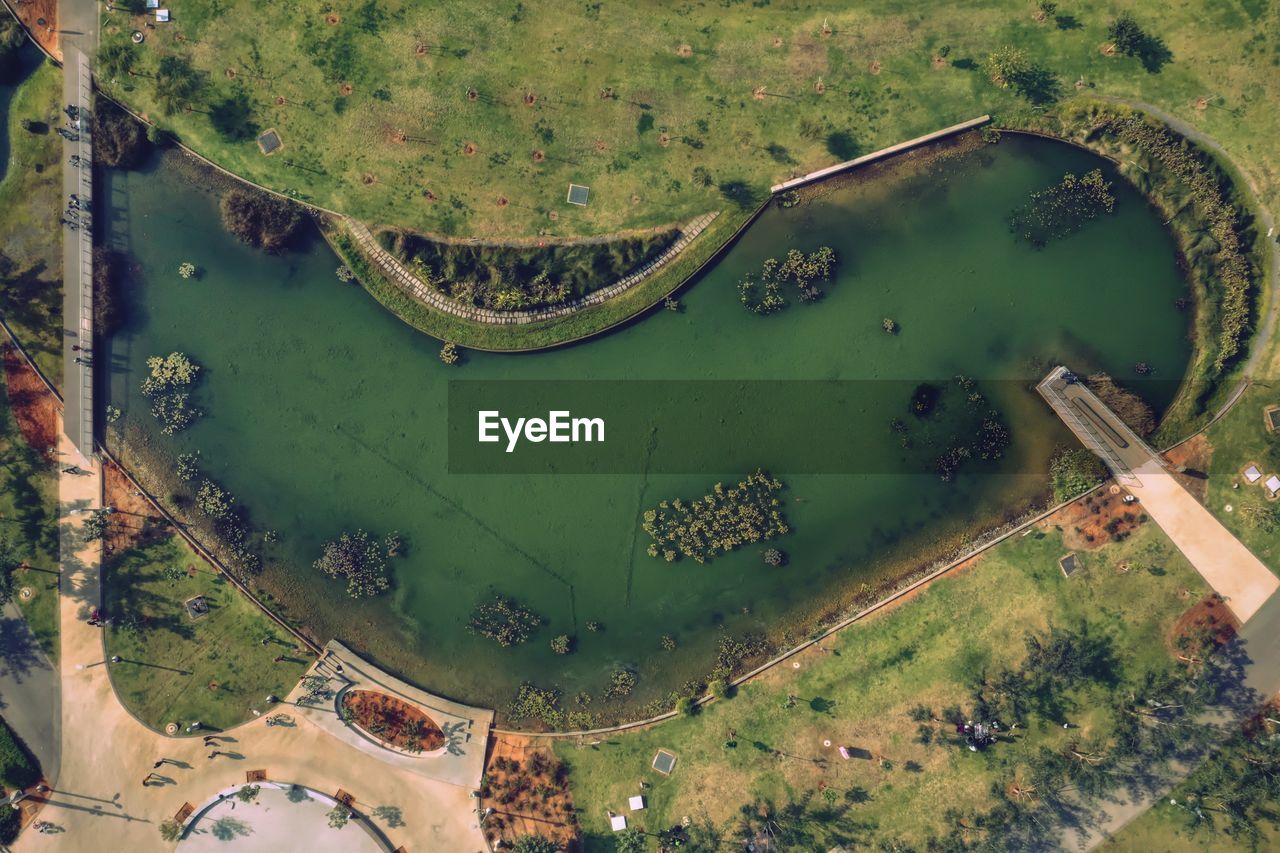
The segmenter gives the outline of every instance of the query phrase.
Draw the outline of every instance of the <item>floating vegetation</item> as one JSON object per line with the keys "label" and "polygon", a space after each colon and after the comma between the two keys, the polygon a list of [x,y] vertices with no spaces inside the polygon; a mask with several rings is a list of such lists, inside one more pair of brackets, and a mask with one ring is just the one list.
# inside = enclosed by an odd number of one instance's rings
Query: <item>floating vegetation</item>
{"label": "floating vegetation", "polygon": [[769,540],[791,531],[781,512],[781,502],[776,495],[786,486],[759,469],[737,485],[726,490],[720,482],[714,486],[713,493],[688,503],[678,499],[661,502],[656,509],[644,511],[643,529],[654,541],[646,550],[650,557],[661,556],[669,562],[686,556],[701,564],[720,554],[729,552],[742,545]]}
{"label": "floating vegetation", "polygon": [[188,427],[201,415],[201,411],[191,405],[188,389],[196,380],[200,366],[183,353],[174,352],[165,357],[155,356],[146,359],[150,373],[141,386],[142,393],[152,400],[152,413],[162,425],[162,434],[171,435]]}
{"label": "floating vegetation", "polygon": [[739,297],[744,307],[756,314],[765,315],[776,313],[787,307],[788,303],[783,294],[783,286],[792,283],[797,287],[801,301],[811,303],[820,299],[823,293],[816,283],[829,281],[836,262],[836,253],[829,247],[822,247],[807,255],[794,248],[788,251],[784,259],[770,258],[764,262],[758,281],[753,274],[748,274],[738,283]]}
{"label": "floating vegetation", "polygon": [[1028,203],[1014,210],[1010,217],[1010,230],[1039,249],[1050,242],[1069,236],[1100,215],[1113,213],[1115,201],[1111,183],[1105,180],[1100,169],[1094,169],[1081,177],[1068,173],[1054,186],[1032,193]]}
{"label": "floating vegetation", "polygon": [[503,647],[509,647],[527,641],[535,630],[543,623],[542,617],[500,594],[496,594],[491,601],[478,605],[472,613],[468,628],[472,632],[494,640]]}
{"label": "floating vegetation", "polygon": [[345,577],[348,583],[347,590],[349,596],[353,598],[372,597],[390,588],[390,582],[387,573],[388,544],[377,542],[362,529],[352,533],[342,533],[339,539],[325,544],[321,558],[314,563],[314,567],[332,577]]}

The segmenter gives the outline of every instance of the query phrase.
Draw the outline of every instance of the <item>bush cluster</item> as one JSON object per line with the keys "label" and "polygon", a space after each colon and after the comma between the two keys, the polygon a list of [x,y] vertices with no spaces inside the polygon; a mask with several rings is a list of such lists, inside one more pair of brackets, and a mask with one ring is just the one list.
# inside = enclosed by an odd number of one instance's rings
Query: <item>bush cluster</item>
{"label": "bush cluster", "polygon": [[681,556],[688,557],[701,564],[721,553],[727,553],[742,545],[769,540],[788,533],[790,529],[781,511],[781,502],[777,496],[784,487],[783,483],[758,470],[735,486],[726,489],[721,483],[714,484],[713,493],[688,503],[680,499],[661,502],[656,509],[646,510],[643,516],[643,529],[653,540],[646,552],[652,557],[663,556],[669,563]]}

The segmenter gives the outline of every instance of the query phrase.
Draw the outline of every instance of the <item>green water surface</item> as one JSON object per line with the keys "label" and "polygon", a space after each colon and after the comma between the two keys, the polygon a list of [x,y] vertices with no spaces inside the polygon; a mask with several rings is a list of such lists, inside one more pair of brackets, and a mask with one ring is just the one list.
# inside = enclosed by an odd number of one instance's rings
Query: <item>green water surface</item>
{"label": "green water surface", "polygon": [[[137,265],[131,324],[110,341],[109,402],[123,410],[124,453],[163,459],[199,448],[205,469],[234,493],[257,527],[279,531],[260,583],[323,640],[335,635],[428,688],[462,700],[503,707],[523,680],[597,696],[592,709],[612,711],[600,698],[613,670],[632,667],[640,676],[633,701],[647,701],[710,669],[717,639],[723,633],[799,631],[806,618],[843,606],[864,582],[938,555],[939,549],[1043,497],[1045,464],[1054,445],[1071,439],[1027,386],[1058,360],[1132,381],[1134,362],[1150,362],[1164,380],[1180,380],[1188,359],[1187,319],[1173,304],[1185,292],[1172,240],[1140,197],[1116,178],[1117,212],[1038,252],[1009,234],[1005,217],[1033,191],[1105,163],[1063,144],[1007,135],[1001,143],[946,157],[927,155],[874,168],[799,208],[768,210],[713,271],[682,295],[683,313],[661,312],[601,339],[552,352],[520,355],[467,354],[460,368],[439,363],[439,344],[400,323],[359,288],[336,280],[337,259],[317,240],[303,252],[271,257],[240,245],[222,231],[214,200],[167,161],[140,173],[109,175],[110,239],[130,250]],[[638,524],[642,509],[670,496],[694,497],[769,460],[744,457],[739,471],[669,475],[452,475],[447,472],[446,383],[451,379],[861,379],[948,382],[956,373],[976,377],[1011,425],[1015,441],[1001,464],[973,467],[948,485],[929,473],[787,476],[786,514],[795,531],[779,542],[790,558],[784,569],[764,566],[759,549],[746,549],[703,566],[650,559]],[[840,271],[825,300],[761,319],[739,306],[735,282],[768,256],[822,245],[838,251]],[[324,541],[354,527],[405,536],[408,554],[395,561],[395,590],[381,599],[356,603],[310,567]],[[175,438],[160,435],[139,391],[146,356],[183,350],[205,366],[197,397],[207,416]],[[548,623],[524,646],[506,650],[464,629],[473,606],[498,590],[543,614]],[[880,442],[900,408],[869,405],[859,429]],[[552,655],[548,641],[560,632],[577,636],[575,654]],[[1146,388],[1154,404],[1168,404],[1175,381]],[[176,271],[185,260],[202,268],[200,280],[183,281]],[[820,446],[825,436],[807,434],[799,417],[795,440]],[[884,316],[900,323],[896,337],[880,329]],[[661,650],[662,635],[677,638],[677,651]],[[733,429],[700,422],[699,430]]]}

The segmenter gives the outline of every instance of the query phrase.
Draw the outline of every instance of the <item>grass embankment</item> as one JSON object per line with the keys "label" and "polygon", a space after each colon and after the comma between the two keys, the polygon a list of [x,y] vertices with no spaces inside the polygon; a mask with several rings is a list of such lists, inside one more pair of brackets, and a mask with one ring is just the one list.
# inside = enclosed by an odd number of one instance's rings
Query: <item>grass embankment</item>
{"label": "grass embankment", "polygon": [[[59,223],[62,208],[61,139],[54,131],[64,120],[60,113],[61,71],[49,62],[42,60],[20,86],[11,103],[6,131],[9,137],[10,158],[0,189],[0,310],[42,371],[58,386],[62,382],[62,229]],[[31,130],[24,129],[23,122],[29,122]]]}
{"label": "grass embankment", "polygon": [[[21,564],[12,575],[14,600],[22,611],[37,639],[50,657],[56,660],[58,655],[59,618],[58,595],[60,566],[57,521],[57,467],[29,446],[20,431],[12,413],[4,372],[0,371],[0,517],[0,536],[8,540],[13,560]],[[24,589],[31,592],[27,598],[21,594]]]}
{"label": "grass embankment", "polygon": [[443,341],[451,341],[472,350],[515,351],[540,349],[584,339],[632,319],[658,304],[697,274],[753,214],[731,210],[722,213],[674,259],[653,275],[614,298],[564,317],[516,326],[502,326],[479,323],[443,313],[407,295],[366,262],[340,224],[331,224],[324,229],[329,243],[369,293],[385,307],[413,327]]}
{"label": "grass embankment", "polygon": [[[648,4],[609,6],[530,0],[484,10],[449,4],[380,4],[341,0],[301,12],[289,5],[196,0],[141,46],[128,41],[143,22],[120,9],[108,14],[96,69],[109,92],[170,128],[187,144],[239,175],[367,222],[490,239],[611,233],[681,221],[725,205],[725,198],[759,197],[772,183],[985,113],[1003,113],[1026,104],[1016,87],[996,88],[981,66],[991,52],[1017,44],[1040,69],[1035,98],[1069,93],[1077,78],[1101,94],[1142,98],[1192,122],[1222,141],[1263,186],[1266,203],[1277,201],[1280,123],[1274,93],[1257,83],[1273,74],[1277,22],[1263,4],[1168,4],[1138,0],[1125,6],[1168,54],[1154,62],[1102,52],[1118,7],[1102,0],[1080,0],[1037,22],[1035,3],[1003,0],[979,8],[880,0],[844,9],[758,4],[748,14],[724,15],[720,6],[692,6],[660,15]],[[190,59],[203,82],[163,103],[154,77],[163,57]],[[253,136],[266,127],[278,129],[284,146],[270,157],[260,153]],[[565,204],[570,181],[591,185],[591,202],[582,209]]]}
{"label": "grass embankment", "polygon": [[[266,711],[273,706],[266,702],[267,695],[285,696],[310,663],[310,654],[295,647],[295,642],[189,548],[181,538],[170,536],[111,555],[104,564],[104,608],[112,623],[106,633],[107,655],[119,655],[124,661],[111,666],[111,676],[120,701],[145,724],[161,732],[170,723],[187,724],[199,720],[205,729],[226,729],[251,718],[253,710]],[[196,620],[187,614],[184,602],[202,595],[210,606],[208,614]]]}
{"label": "grass embankment", "polygon": [[[927,724],[935,730],[932,746],[919,743],[918,726],[908,713],[913,706],[971,708],[973,682],[1023,660],[1025,633],[1086,622],[1111,640],[1127,682],[1170,666],[1167,635],[1177,616],[1207,588],[1158,528],[1146,523],[1126,540],[1079,554],[1084,567],[1068,581],[1055,562],[1066,551],[1060,533],[1052,528],[998,545],[973,569],[940,581],[909,603],[846,630],[822,644],[826,652],[811,651],[743,687],[737,697],[712,703],[699,716],[677,719],[643,731],[608,736],[596,747],[581,747],[571,741],[557,742],[557,754],[570,764],[573,795],[590,849],[611,849],[606,810],[624,813],[639,781],[647,781],[648,810],[629,817],[652,833],[677,825],[684,816],[723,827],[734,821],[740,807],[762,797],[780,806],[812,793],[818,805],[830,790],[862,829],[862,840],[891,839],[918,845],[930,835],[950,835],[945,815],[951,809],[982,811],[990,805],[992,785],[1043,760],[1042,748],[1061,754],[1068,742],[1105,743],[1115,723],[1109,700],[1126,685],[1093,685],[1064,699],[1071,730],[1063,731],[1060,720],[1029,713],[1019,727],[1020,737],[975,754],[957,742],[947,725]],[[657,748],[667,748],[679,756],[675,772],[666,778],[649,769]],[[842,760],[834,749],[841,745],[861,748],[887,760]],[[1116,566],[1126,559],[1133,569],[1121,574]]]}

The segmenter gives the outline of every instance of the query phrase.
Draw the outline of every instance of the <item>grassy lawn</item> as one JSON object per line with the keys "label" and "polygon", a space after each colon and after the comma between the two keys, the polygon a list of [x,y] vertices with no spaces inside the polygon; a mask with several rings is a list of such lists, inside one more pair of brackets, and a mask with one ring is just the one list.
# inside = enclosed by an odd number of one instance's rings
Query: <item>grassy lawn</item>
{"label": "grassy lawn", "polygon": [[[236,589],[214,572],[176,535],[110,556],[104,567],[104,609],[113,622],[107,630],[107,653],[124,659],[110,669],[120,701],[148,726],[161,731],[171,722],[186,724],[199,719],[205,729],[227,729],[270,707],[265,700],[268,695],[284,696],[302,675],[309,661],[309,653],[295,651],[293,642]],[[199,620],[188,617],[183,603],[196,596],[205,596],[210,612]]]}
{"label": "grassy lawn", "polygon": [[[1206,432],[1213,449],[1208,474],[1207,508],[1274,571],[1280,572],[1280,504],[1266,501],[1262,483],[1248,485],[1240,471],[1250,463],[1256,464],[1266,477],[1280,472],[1280,434],[1268,433],[1264,425],[1263,409],[1268,405],[1280,403],[1280,391],[1262,384],[1255,384],[1250,387],[1232,409]],[[1274,514],[1274,519],[1268,522],[1267,512]]]}
{"label": "grassy lawn", "polygon": [[[15,601],[23,612],[38,640],[53,659],[57,660],[59,624],[58,589],[57,474],[55,466],[43,459],[27,445],[13,418],[4,384],[4,374],[0,370],[0,536],[8,537],[16,559],[26,563],[28,570],[17,569],[14,576]],[[18,594],[25,588],[32,591],[28,599]]]}
{"label": "grassy lawn", "polygon": [[[937,583],[913,602],[847,630],[827,644],[828,654],[806,652],[796,670],[788,663],[743,688],[737,697],[713,703],[696,717],[678,719],[645,731],[609,736],[594,748],[558,741],[557,754],[570,764],[574,799],[590,849],[612,849],[605,810],[626,813],[627,801],[647,781],[648,811],[631,816],[651,833],[673,826],[685,816],[722,825],[757,796],[781,804],[824,786],[853,808],[853,817],[876,833],[917,844],[931,833],[947,833],[942,816],[947,809],[982,809],[995,779],[1018,773],[1043,746],[1058,751],[1068,742],[1105,739],[1111,724],[1107,693],[1099,688],[1077,697],[1065,714],[1074,729],[1063,731],[1060,720],[1029,717],[1023,737],[976,754],[954,743],[922,745],[907,710],[920,703],[938,713],[948,705],[971,706],[970,686],[981,674],[1022,661],[1026,632],[1074,625],[1083,620],[1111,637],[1127,679],[1168,666],[1166,634],[1176,616],[1208,590],[1158,528],[1146,523],[1129,539],[1081,555],[1085,568],[1067,581],[1055,563],[1065,551],[1057,530],[1016,538],[996,547],[975,568]],[[665,778],[648,768],[656,749],[662,747],[679,756],[674,774]],[[869,760],[843,761],[833,749],[840,745],[860,747],[889,760],[891,768]],[[1144,568],[1124,574],[1115,569],[1120,559]],[[727,746],[733,731],[737,747]]]}
{"label": "grassy lawn", "polygon": [[1234,839],[1224,831],[1206,828],[1192,830],[1188,828],[1188,814],[1180,805],[1169,803],[1170,799],[1178,800],[1179,804],[1183,803],[1180,787],[1115,835],[1114,839],[1099,849],[1116,852],[1129,851],[1136,853],[1177,853],[1212,850],[1221,853],[1244,853],[1248,851],[1275,849],[1280,845],[1280,832],[1265,828],[1258,844],[1250,844],[1247,839]]}
{"label": "grassy lawn", "polygon": [[[52,131],[64,122],[60,113],[61,71],[43,60],[18,89],[11,105],[6,132],[9,136],[10,158],[0,191],[0,310],[41,369],[55,385],[61,385],[62,269],[62,230],[59,222],[62,205],[61,170],[62,139]],[[31,121],[39,133],[22,129],[23,120]]]}
{"label": "grassy lawn", "polygon": [[[252,180],[376,224],[398,224],[430,232],[497,239],[515,236],[596,234],[682,221],[736,199],[746,208],[776,181],[982,114],[1027,110],[1028,100],[991,84],[980,65],[997,47],[1019,45],[1051,75],[1060,94],[1071,93],[1076,82],[1096,93],[1147,100],[1212,133],[1243,164],[1273,207],[1280,191],[1279,116],[1268,80],[1277,72],[1276,19],[1256,0],[1174,5],[1145,0],[1122,4],[1168,49],[1172,59],[1149,72],[1137,58],[1103,55],[1107,27],[1120,7],[1100,0],[1061,4],[1058,21],[1035,22],[1033,3],[1003,0],[978,6],[875,0],[852,7],[756,3],[725,13],[721,5],[569,4],[540,0],[447,4],[334,0],[316,7],[291,0],[267,4],[238,0],[191,0],[135,48],[128,38],[143,22],[120,11],[108,14],[103,51],[125,51],[123,67],[97,66],[107,90],[219,164]],[[193,98],[175,98],[166,116],[153,82],[162,56],[190,57],[205,82]],[[581,209],[564,203],[569,181],[592,186],[592,203]],[[277,128],[284,147],[269,158],[259,151],[254,134]]]}

